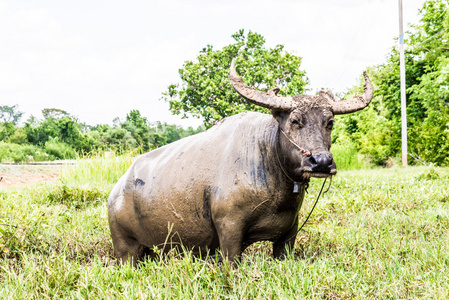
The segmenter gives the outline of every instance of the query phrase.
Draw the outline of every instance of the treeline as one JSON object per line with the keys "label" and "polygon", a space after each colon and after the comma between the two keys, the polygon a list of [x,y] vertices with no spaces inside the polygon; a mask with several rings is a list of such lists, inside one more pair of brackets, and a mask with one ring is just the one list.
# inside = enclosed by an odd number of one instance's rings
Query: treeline
{"label": "treeline", "polygon": [[[170,104],[170,109],[174,114],[191,115],[202,117],[206,126],[210,127],[225,117],[247,110],[261,110],[241,98],[230,86],[228,76],[232,57],[239,57],[237,72],[244,75],[247,84],[265,90],[277,86],[281,88],[281,94],[290,96],[303,93],[308,80],[304,72],[300,70],[301,58],[284,50],[282,44],[268,50],[265,45],[265,39],[260,34],[241,30],[233,35],[234,43],[217,50],[210,45],[201,50],[196,60],[185,62],[179,73],[182,83],[169,85],[161,98]],[[418,24],[413,25],[406,41],[405,56],[409,163],[449,165],[449,0],[426,0],[420,12],[421,18]],[[53,158],[65,158],[101,150],[126,151],[134,149],[144,152],[205,129],[201,128],[185,130],[178,126],[156,123],[151,124],[135,110],[131,111],[123,122],[115,119],[114,126],[105,125],[87,126],[61,110],[49,109],[43,111],[44,120],[29,119],[23,127],[17,127],[17,119],[21,116],[16,107],[2,107],[0,118],[0,144],[0,156],[15,160],[28,159],[17,157],[15,153],[38,153]],[[376,165],[385,165],[389,161],[401,158],[401,121],[399,55],[398,49],[393,47],[384,64],[369,68],[368,72],[374,87],[374,98],[368,108],[356,113],[338,116],[332,139],[333,143],[349,149],[355,149]],[[354,87],[347,93],[346,98],[363,93],[363,80],[361,76],[360,84]],[[17,147],[40,147],[44,153],[33,149],[21,152],[10,149]],[[29,159],[42,160],[37,154],[27,154]]]}
{"label": "treeline", "polygon": [[[449,9],[449,4],[447,0],[427,0],[420,11],[421,19],[418,24],[413,25],[406,44],[405,53],[408,141],[409,163],[432,163],[438,165],[449,165]],[[355,144],[360,153],[364,154],[377,164],[384,164],[391,157],[400,157],[401,149],[401,121],[399,55],[398,49],[394,47],[389,54],[386,63],[370,68],[369,72],[374,88],[374,99],[368,108],[360,112],[340,117],[337,121],[336,129],[333,136],[334,142]],[[360,85],[352,89],[350,95],[363,92],[362,79]]]}
{"label": "treeline", "polygon": [[162,146],[185,137],[206,130],[201,126],[196,129],[190,127],[185,129],[181,126],[158,122],[151,123],[136,110],[132,110],[126,115],[126,119],[122,122],[119,118],[113,119],[113,125],[103,124],[92,126],[79,122],[77,118],[60,109],[44,109],[42,113],[44,118],[40,120],[32,116],[22,125],[18,126],[23,113],[18,110],[18,105],[12,106],[0,106],[0,162],[25,162],[75,158],[81,156],[88,156],[99,152],[112,151],[119,154],[128,151],[135,151],[139,153],[143,153],[155,148]]}

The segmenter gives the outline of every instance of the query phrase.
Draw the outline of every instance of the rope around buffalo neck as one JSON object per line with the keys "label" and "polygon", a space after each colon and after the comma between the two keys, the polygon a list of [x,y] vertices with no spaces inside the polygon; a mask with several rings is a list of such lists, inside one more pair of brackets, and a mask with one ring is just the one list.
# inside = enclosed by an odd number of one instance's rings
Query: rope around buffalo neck
{"label": "rope around buffalo neck", "polygon": [[[299,228],[294,235],[285,241],[286,242],[290,241],[292,238],[297,236],[297,235],[302,229],[305,225],[309,219],[315,208],[321,195],[325,185],[327,178],[324,179],[323,184],[312,208],[307,217],[303,223]],[[330,181],[329,186],[324,193],[324,194],[328,192],[330,188],[332,181],[332,176],[330,176]]]}

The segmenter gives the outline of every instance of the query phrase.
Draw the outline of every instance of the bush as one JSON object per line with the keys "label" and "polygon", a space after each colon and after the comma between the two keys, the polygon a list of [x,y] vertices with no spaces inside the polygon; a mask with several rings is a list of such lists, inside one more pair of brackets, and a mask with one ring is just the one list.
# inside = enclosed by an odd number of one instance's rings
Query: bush
{"label": "bush", "polygon": [[429,163],[433,163],[440,166],[445,166],[449,165],[449,109],[446,107],[442,107],[438,110],[432,110],[424,120],[417,120],[410,131],[410,154],[418,160],[421,160]]}
{"label": "bush", "polygon": [[71,147],[66,144],[62,143],[53,140],[46,143],[45,148],[43,149],[37,146],[28,144],[22,145],[12,143],[0,142],[0,162],[5,163],[23,163],[39,161],[46,161],[58,159],[65,159],[76,158],[76,153]]}
{"label": "bush", "polygon": [[383,116],[382,113],[376,110],[375,105],[372,105],[362,111],[347,115],[337,116],[337,122],[338,126],[333,134],[333,143],[346,145],[347,142],[355,146],[359,153],[365,155],[374,165],[384,165],[389,158],[395,155],[398,141],[397,136],[397,124]]}
{"label": "bush", "polygon": [[0,142],[0,162],[4,163],[7,162],[13,162],[17,163],[37,161],[45,161],[50,159],[48,155],[40,148],[36,146],[32,145],[22,145],[14,144],[10,143]]}
{"label": "bush", "polygon": [[20,128],[19,128],[10,136],[8,137],[7,142],[17,144],[24,145],[22,144],[27,144],[28,142],[27,136],[24,130]]}
{"label": "bush", "polygon": [[62,159],[72,159],[77,157],[76,152],[68,145],[62,142],[59,142],[57,138],[50,138],[45,144],[45,151],[51,158]]}
{"label": "bush", "polygon": [[84,208],[90,204],[95,203],[99,204],[107,198],[107,193],[104,193],[95,188],[83,188],[72,186],[68,186],[63,181],[62,185],[53,188],[48,190],[45,199],[48,204],[54,205],[59,204],[63,204],[69,207],[78,208]]}
{"label": "bush", "polygon": [[363,162],[359,159],[359,155],[357,149],[354,144],[350,143],[346,143],[344,144],[336,144],[332,145],[331,152],[333,155],[338,170],[349,170],[362,169],[364,166]]}

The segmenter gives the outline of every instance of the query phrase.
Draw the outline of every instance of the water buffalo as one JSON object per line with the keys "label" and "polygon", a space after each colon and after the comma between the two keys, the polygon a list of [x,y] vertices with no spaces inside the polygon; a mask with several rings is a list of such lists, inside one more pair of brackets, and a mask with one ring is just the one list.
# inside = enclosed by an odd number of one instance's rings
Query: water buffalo
{"label": "water buffalo", "polygon": [[289,97],[277,95],[279,88],[263,92],[246,85],[235,71],[235,59],[231,65],[230,80],[235,90],[248,101],[271,110],[271,115],[254,112],[243,113],[226,118],[206,132],[191,136],[139,156],[113,189],[108,200],[108,217],[116,257],[124,263],[130,259],[134,265],[144,254],[154,255],[155,246],[164,252],[181,245],[197,255],[214,254],[217,248],[231,260],[238,259],[244,249],[256,241],[273,241],[273,257],[282,258],[288,249],[293,249],[298,225],[298,213],[304,197],[306,183],[310,177],[325,177],[336,174],[336,166],[330,151],[334,115],[350,113],[365,108],[373,98],[373,90],[366,72],[364,94],[348,100],[336,101],[328,93],[320,92],[318,96],[300,95]]}

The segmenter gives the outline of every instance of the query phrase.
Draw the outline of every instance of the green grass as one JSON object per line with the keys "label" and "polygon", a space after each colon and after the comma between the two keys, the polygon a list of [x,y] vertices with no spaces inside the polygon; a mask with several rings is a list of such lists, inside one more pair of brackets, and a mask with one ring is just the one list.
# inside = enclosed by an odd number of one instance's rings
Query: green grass
{"label": "green grass", "polygon": [[333,155],[338,170],[355,170],[365,168],[369,165],[363,162],[355,146],[350,144],[344,145],[340,144],[332,145],[331,152]]}
{"label": "green grass", "polygon": [[[131,163],[132,158],[128,156],[109,159],[93,159],[82,162],[65,173],[61,180],[52,183],[0,192],[0,299],[88,298],[101,299],[257,299],[417,299],[447,299],[449,295],[449,168],[420,167],[342,171],[334,178],[331,189],[320,201],[308,224],[298,235],[295,251],[284,261],[271,259],[271,247],[269,243],[258,243],[248,248],[238,268],[232,269],[228,263],[216,264],[193,258],[188,254],[172,253],[169,257],[144,262],[137,268],[117,265],[113,258],[108,226],[106,197],[117,179]],[[312,180],[301,217],[305,217],[321,185],[321,180]]]}

